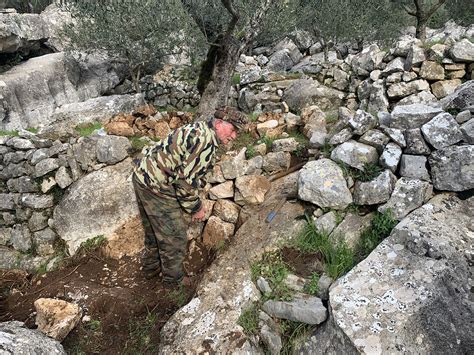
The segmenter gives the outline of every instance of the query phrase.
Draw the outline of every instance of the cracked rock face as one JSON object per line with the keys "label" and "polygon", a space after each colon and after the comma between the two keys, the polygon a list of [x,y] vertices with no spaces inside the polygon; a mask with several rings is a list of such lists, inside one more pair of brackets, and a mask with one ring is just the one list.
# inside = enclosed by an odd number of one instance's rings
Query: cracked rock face
{"label": "cracked rock face", "polygon": [[473,242],[472,223],[474,216],[474,197],[463,201],[451,194],[443,194],[435,197],[422,207],[410,214],[397,225],[392,232],[369,256],[346,275],[337,281],[330,292],[330,300],[332,319],[314,334],[300,349],[299,353],[322,354],[332,353],[353,354],[357,353],[372,354],[402,353],[413,354],[461,354],[471,352],[474,333],[472,326],[473,310],[470,296],[468,255]]}

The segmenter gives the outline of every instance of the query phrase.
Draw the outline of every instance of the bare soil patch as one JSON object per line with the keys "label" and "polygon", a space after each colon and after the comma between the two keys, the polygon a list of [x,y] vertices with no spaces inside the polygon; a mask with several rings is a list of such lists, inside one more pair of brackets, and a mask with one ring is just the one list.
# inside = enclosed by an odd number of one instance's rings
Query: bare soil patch
{"label": "bare soil patch", "polygon": [[42,275],[27,276],[22,272],[0,270],[2,294],[0,301],[0,321],[16,320],[25,322],[28,327],[35,328],[34,301],[39,298],[56,298],[79,304],[82,308],[85,316],[82,321],[67,337],[63,342],[66,351],[71,354],[105,354],[156,353],[159,342],[159,331],[173,313],[192,298],[203,271],[202,258],[195,266],[191,260],[187,261],[187,270],[193,272],[191,286],[185,287],[166,288],[158,278],[146,280],[141,269],[141,255],[126,256],[119,260],[113,259],[105,254],[102,247],[83,256],[71,258],[61,269]]}

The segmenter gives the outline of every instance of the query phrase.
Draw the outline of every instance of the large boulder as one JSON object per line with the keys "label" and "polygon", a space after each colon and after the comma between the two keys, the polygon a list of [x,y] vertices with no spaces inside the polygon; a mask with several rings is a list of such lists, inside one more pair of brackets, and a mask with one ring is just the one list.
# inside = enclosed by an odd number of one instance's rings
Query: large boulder
{"label": "large boulder", "polygon": [[474,44],[470,41],[468,39],[464,39],[460,41],[455,43],[452,47],[450,51],[451,56],[455,61],[462,62],[473,62],[474,60]]}
{"label": "large boulder", "polygon": [[292,111],[300,112],[305,106],[314,105],[319,106],[321,110],[336,109],[340,106],[345,96],[343,92],[330,88],[320,84],[316,81],[311,79],[300,79],[293,82],[285,91],[282,99],[286,102]]}
{"label": "large boulder", "polygon": [[[72,132],[77,125],[94,122],[104,122],[120,112],[131,112],[146,103],[142,94],[126,94],[124,95],[115,95],[103,96],[86,100],[87,101],[66,104],[54,110],[47,120],[38,124],[43,127],[39,129],[39,133],[44,133],[49,132],[57,134]],[[49,125],[43,124],[49,122]]]}
{"label": "large boulder", "polygon": [[98,55],[89,55],[87,61],[78,59],[63,53],[54,53],[30,59],[0,75],[0,123],[0,130],[18,130],[32,127],[36,128],[48,125],[51,121],[50,117],[58,107],[71,103],[81,102],[91,98],[97,97],[107,92],[120,83],[124,75],[123,66],[115,67],[108,58]]}
{"label": "large boulder", "polygon": [[466,191],[474,188],[474,145],[466,145],[464,146],[452,146],[432,153],[428,160],[431,170],[434,187],[439,190],[452,191]]}
{"label": "large boulder", "polygon": [[330,300],[331,318],[324,326],[318,329],[306,343],[299,347],[297,353],[316,354],[383,354],[394,353],[421,354],[461,354],[470,353],[473,346],[474,332],[471,322],[474,316],[471,298],[469,264],[469,257],[472,253],[472,221],[474,217],[474,197],[463,201],[452,195],[438,195],[421,208],[413,212],[397,225],[392,232],[369,256],[343,277],[330,289]]}
{"label": "large boulder", "polygon": [[138,210],[134,193],[130,178],[132,170],[132,164],[129,158],[120,163],[91,173],[79,180],[70,187],[68,193],[56,207],[53,214],[54,228],[60,237],[66,242],[70,255],[74,254],[82,242],[100,235],[107,237],[127,221],[138,214]]}
{"label": "large boulder", "polygon": [[62,345],[57,341],[50,338],[37,330],[28,329],[22,322],[14,321],[0,323],[0,343],[1,353],[6,355],[11,354],[26,354],[49,355],[67,355]]}
{"label": "large boulder", "polygon": [[298,181],[298,195],[301,200],[308,201],[316,205],[324,208],[328,207],[336,209],[343,209],[353,201],[341,168],[336,163],[329,159],[323,159],[309,162],[300,170]]}
{"label": "large boulder", "polygon": [[61,40],[59,34],[64,24],[71,21],[71,17],[69,13],[63,11],[54,4],[52,4],[39,14],[27,13],[5,12],[0,13],[0,53],[13,53],[18,52],[24,55],[28,55],[31,51],[38,51],[41,47],[45,45],[56,51],[62,51],[64,47],[64,40]]}

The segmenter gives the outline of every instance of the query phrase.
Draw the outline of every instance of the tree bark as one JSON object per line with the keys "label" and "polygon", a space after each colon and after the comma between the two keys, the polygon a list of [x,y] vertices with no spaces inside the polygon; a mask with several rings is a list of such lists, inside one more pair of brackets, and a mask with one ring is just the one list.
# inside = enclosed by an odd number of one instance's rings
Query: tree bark
{"label": "tree bark", "polygon": [[213,114],[216,108],[220,106],[227,105],[228,97],[232,82],[232,77],[241,53],[241,45],[236,39],[232,38],[229,41],[223,38],[218,45],[217,49],[212,47],[209,49],[206,67],[206,73],[202,70],[202,74],[208,74],[210,77],[200,77],[200,83],[205,85],[203,88],[200,103],[196,113],[198,120],[204,120]]}
{"label": "tree bark", "polygon": [[417,16],[416,34],[416,38],[420,39],[423,42],[427,41],[426,40],[426,30],[427,20],[423,18],[418,18]]}

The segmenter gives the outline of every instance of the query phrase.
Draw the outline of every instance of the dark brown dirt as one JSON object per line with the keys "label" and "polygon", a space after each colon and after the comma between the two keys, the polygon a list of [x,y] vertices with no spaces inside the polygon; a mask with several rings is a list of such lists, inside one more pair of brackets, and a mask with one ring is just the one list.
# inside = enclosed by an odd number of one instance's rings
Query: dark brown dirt
{"label": "dark brown dirt", "polygon": [[140,255],[115,260],[104,255],[103,248],[70,260],[60,269],[46,274],[27,278],[25,274],[0,270],[3,298],[0,302],[0,321],[17,320],[25,322],[28,327],[35,328],[34,301],[39,298],[56,298],[79,304],[83,310],[83,320],[66,338],[62,343],[69,354],[123,354],[138,353],[142,354],[155,353],[159,342],[159,331],[174,312],[192,298],[202,272],[202,263],[198,263],[194,269],[192,260],[188,260],[186,269],[195,275],[190,280],[191,285],[184,287],[166,288],[158,278],[149,280],[145,279],[141,267]]}
{"label": "dark brown dirt", "polygon": [[296,275],[306,278],[310,278],[312,275],[312,273],[317,273],[320,275],[322,275],[324,271],[324,266],[321,254],[317,253],[313,253],[307,254],[302,253],[296,249],[289,247],[285,247],[281,250],[283,261],[294,271]]}

